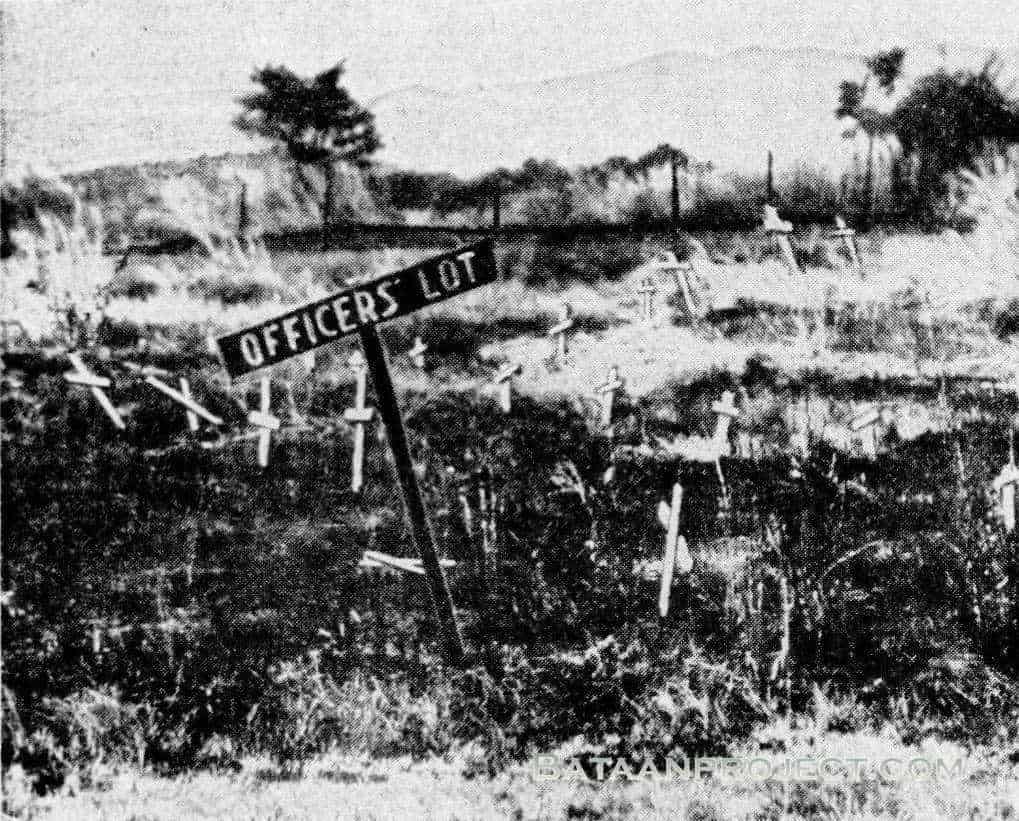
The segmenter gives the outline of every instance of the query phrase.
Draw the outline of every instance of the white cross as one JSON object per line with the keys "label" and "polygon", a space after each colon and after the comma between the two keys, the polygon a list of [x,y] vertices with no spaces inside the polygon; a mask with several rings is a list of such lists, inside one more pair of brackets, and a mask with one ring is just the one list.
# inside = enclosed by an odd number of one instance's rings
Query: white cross
{"label": "white cross", "polygon": [[423,342],[420,336],[415,336],[414,345],[408,353],[415,367],[422,370],[426,367],[425,354],[430,347]]}
{"label": "white cross", "polygon": [[557,337],[557,355],[560,361],[564,359],[567,353],[567,332],[574,326],[574,321],[571,315],[571,310],[569,305],[563,304],[559,311],[558,322],[549,329],[547,333],[548,337]]}
{"label": "white cross", "polygon": [[693,562],[685,538],[679,532],[679,523],[683,491],[682,487],[678,482],[673,485],[671,504],[661,501],[658,510],[659,521],[666,530],[666,538],[663,555],[659,601],[659,613],[661,618],[666,618],[669,609],[673,574],[677,568],[680,573],[687,574],[692,568]]}
{"label": "white cross", "polygon": [[207,410],[192,399],[188,382],[182,377],[180,381],[181,388],[180,392],[166,384],[152,374],[147,374],[144,378],[145,382],[185,407],[188,417],[189,427],[193,432],[198,426],[197,419],[198,415],[213,425],[222,425],[224,421]]}
{"label": "white cross", "polygon": [[835,217],[836,230],[831,233],[833,237],[842,239],[849,254],[852,262],[854,266],[859,266],[860,262],[855,241],[856,231],[848,227],[842,216],[839,215]]}
{"label": "white cross", "polygon": [[721,455],[728,455],[731,450],[728,439],[728,434],[732,421],[741,414],[733,402],[735,395],[732,391],[725,390],[719,402],[712,403],[712,409],[717,415],[716,428],[713,436],[713,440],[717,446],[717,452]]}
{"label": "white cross", "polygon": [[90,371],[84,364],[79,354],[70,351],[68,358],[74,367],[74,371],[69,371],[64,374],[65,380],[72,384],[87,386],[95,399],[115,426],[121,430],[125,429],[125,424],[118,411],[103,390],[112,387],[109,378],[98,376]]}
{"label": "white cross", "polygon": [[373,420],[374,409],[366,406],[367,363],[363,355],[359,350],[355,350],[349,358],[348,363],[355,375],[355,394],[354,407],[345,409],[343,418],[354,427],[354,447],[352,461],[352,478],[351,487],[354,492],[359,492],[363,484],[363,474],[365,447],[365,426]]}
{"label": "white cross", "polygon": [[652,277],[649,275],[644,277],[638,290],[642,298],[642,315],[645,322],[649,323],[653,320],[654,308],[653,300],[658,289]]}
{"label": "white cross", "polygon": [[863,450],[866,455],[872,457],[877,456],[878,434],[877,424],[881,419],[881,410],[877,408],[870,408],[856,415],[850,422],[850,430],[859,435]]}
{"label": "white cross", "polygon": [[271,431],[280,429],[280,420],[270,414],[270,378],[264,375],[260,381],[260,411],[249,412],[247,419],[250,424],[259,428],[258,449],[258,462],[261,468],[267,467],[269,459],[269,453],[271,438]]}
{"label": "white cross", "polygon": [[601,423],[602,427],[609,427],[612,423],[613,407],[616,392],[620,390],[624,387],[624,382],[620,379],[618,367],[612,366],[608,373],[607,382],[596,389],[598,394],[602,396],[601,407]]}
{"label": "white cross", "polygon": [[1015,530],[1016,524],[1016,485],[1019,481],[1019,470],[1013,461],[1009,461],[1003,468],[1001,472],[994,481],[993,486],[994,490],[1000,494],[1000,506],[1003,519],[1007,531],[1011,532]]}
{"label": "white cross", "polygon": [[512,380],[515,375],[519,375],[522,371],[522,366],[517,363],[509,363],[496,373],[493,380],[499,387],[499,397],[501,409],[505,413],[511,413],[512,395]]}
{"label": "white cross", "polygon": [[793,228],[792,223],[780,219],[776,209],[770,205],[764,205],[763,228],[778,244],[790,273],[798,274],[802,272],[796,259],[789,238]]}

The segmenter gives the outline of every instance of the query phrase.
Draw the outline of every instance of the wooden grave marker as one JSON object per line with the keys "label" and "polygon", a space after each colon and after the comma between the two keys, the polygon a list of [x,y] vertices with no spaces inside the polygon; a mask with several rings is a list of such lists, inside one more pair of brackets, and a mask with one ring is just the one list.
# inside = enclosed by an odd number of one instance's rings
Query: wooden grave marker
{"label": "wooden grave marker", "polygon": [[120,430],[124,430],[126,426],[122,417],[103,390],[111,388],[111,382],[108,378],[98,376],[88,369],[78,353],[70,352],[67,357],[75,369],[64,373],[64,378],[68,383],[78,385],[87,386],[97,402],[115,426]]}
{"label": "wooden grave marker", "polygon": [[653,323],[654,313],[654,296],[659,290],[655,282],[653,277],[649,274],[642,279],[638,292],[641,296],[641,312],[643,321],[648,324]]}
{"label": "wooden grave marker", "polygon": [[716,413],[716,425],[713,440],[717,446],[718,455],[730,455],[731,451],[728,435],[732,421],[740,415],[740,411],[734,404],[735,393],[727,390],[723,392],[720,400],[712,404],[712,411]]}
{"label": "wooden grave marker", "polygon": [[363,355],[359,350],[355,350],[348,359],[348,363],[355,375],[355,394],[354,407],[345,409],[343,418],[354,427],[354,445],[352,459],[352,469],[351,490],[356,493],[360,491],[363,485],[363,473],[365,453],[366,427],[374,418],[374,409],[366,406],[367,386],[367,363]]}
{"label": "wooden grave marker", "polygon": [[848,226],[841,215],[836,215],[835,220],[836,229],[831,233],[834,238],[842,239],[852,262],[855,267],[859,267],[861,262],[855,238],[856,236],[856,231]]}
{"label": "wooden grave marker", "polygon": [[659,614],[662,619],[667,617],[670,604],[672,582],[674,573],[677,567],[682,574],[689,573],[692,568],[693,562],[684,536],[679,533],[679,525],[683,491],[681,484],[677,482],[672,487],[671,503],[660,502],[658,510],[659,521],[666,530],[666,534],[661,571],[661,581],[659,599]]}
{"label": "wooden grave marker", "polygon": [[569,331],[574,325],[574,321],[571,309],[569,305],[564,303],[559,310],[558,321],[547,332],[548,337],[556,339],[556,348],[553,354],[560,363],[565,360],[568,350],[568,344],[567,335]]}
{"label": "wooden grave marker", "polygon": [[881,409],[875,407],[867,409],[854,416],[850,422],[849,429],[860,438],[861,446],[865,455],[871,458],[877,457],[878,445],[879,436],[878,425],[882,417]]}
{"label": "wooden grave marker", "polygon": [[624,387],[624,383],[619,374],[618,366],[612,366],[607,374],[607,382],[597,388],[597,392],[601,397],[601,412],[600,423],[602,427],[607,428],[612,425],[615,394]]}
{"label": "wooden grave marker", "polygon": [[258,465],[263,468],[268,467],[272,431],[280,430],[281,421],[270,413],[271,393],[271,379],[264,375],[260,380],[260,405],[258,411],[248,412],[248,423],[258,428]]}
{"label": "wooden grave marker", "polygon": [[464,661],[465,651],[450,592],[435,546],[435,541],[424,505],[383,346],[374,326],[498,280],[492,239],[438,255],[401,270],[356,285],[243,330],[216,339],[224,365],[232,378],[276,363],[355,333],[359,336],[378,399],[378,411],[386,428],[412,536],[426,575],[444,643],[450,660],[458,665]]}
{"label": "wooden grave marker", "polygon": [[[186,379],[180,378],[181,387],[180,391],[163,382],[152,373],[147,373],[144,377],[145,382],[184,407],[188,416],[189,428],[193,431],[198,429],[197,418],[200,417],[213,425],[223,425],[223,420],[209,411],[199,404],[191,397],[189,385]],[[145,368],[141,371],[145,374]]]}
{"label": "wooden grave marker", "polygon": [[425,355],[430,347],[423,342],[420,336],[415,336],[414,344],[408,352],[408,356],[410,357],[413,364],[418,370],[424,370],[426,366],[426,360]]}
{"label": "wooden grave marker", "polygon": [[494,383],[498,386],[500,407],[504,413],[510,413],[512,406],[512,383],[513,377],[522,373],[522,365],[518,363],[509,363],[499,370],[493,378]]}
{"label": "wooden grave marker", "polygon": [[803,274],[802,270],[799,265],[794,254],[789,237],[793,230],[792,222],[780,219],[774,206],[766,204],[764,208],[763,226],[765,231],[778,245],[789,272],[793,274]]}

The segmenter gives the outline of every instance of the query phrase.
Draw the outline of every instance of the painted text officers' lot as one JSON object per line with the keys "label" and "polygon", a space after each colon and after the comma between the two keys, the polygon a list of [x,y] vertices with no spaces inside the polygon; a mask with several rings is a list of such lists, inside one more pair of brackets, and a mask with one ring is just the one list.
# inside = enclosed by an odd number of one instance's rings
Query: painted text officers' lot
{"label": "painted text officers' lot", "polygon": [[411,313],[422,308],[495,281],[497,277],[492,241],[486,240],[431,259],[295,309],[251,328],[216,339],[228,374],[234,377],[271,365],[329,343],[367,327]]}

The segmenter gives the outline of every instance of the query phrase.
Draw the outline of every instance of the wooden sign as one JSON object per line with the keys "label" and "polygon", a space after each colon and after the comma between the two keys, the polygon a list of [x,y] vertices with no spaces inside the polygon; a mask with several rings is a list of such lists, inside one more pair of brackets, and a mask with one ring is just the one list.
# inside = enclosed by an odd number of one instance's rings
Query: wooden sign
{"label": "wooden sign", "polygon": [[555,337],[557,341],[557,345],[555,353],[559,361],[564,360],[568,351],[567,336],[568,331],[573,327],[574,321],[571,315],[571,310],[569,305],[565,304],[560,307],[558,319],[558,322],[549,329],[547,333],[548,337]]}
{"label": "wooden sign", "polygon": [[272,431],[279,430],[281,424],[279,419],[270,413],[270,406],[271,398],[270,393],[271,383],[269,377],[262,377],[260,381],[260,407],[259,411],[248,413],[248,422],[252,425],[259,428],[258,437],[258,464],[263,468],[268,467]]}
{"label": "wooden sign", "polygon": [[519,375],[522,371],[522,365],[515,363],[511,363],[506,365],[495,374],[494,381],[499,386],[499,400],[501,409],[505,413],[510,413],[512,404],[512,380],[514,376]]}
{"label": "wooden sign", "polygon": [[645,323],[650,323],[653,321],[654,309],[654,295],[658,292],[658,288],[653,278],[649,275],[644,277],[638,290],[642,298],[642,317]]}
{"label": "wooden sign", "polygon": [[424,370],[426,364],[425,355],[428,350],[429,346],[423,342],[420,336],[415,336],[414,345],[408,353],[414,366],[420,370]]}
{"label": "wooden sign", "polygon": [[349,289],[305,305],[244,330],[218,337],[216,343],[227,371],[233,378],[272,365],[389,320],[397,318],[495,281],[497,276],[492,240],[483,241],[429,259],[410,267],[355,286]]}
{"label": "wooden sign", "polygon": [[354,446],[352,460],[352,473],[351,488],[353,492],[358,493],[363,485],[363,470],[365,453],[366,425],[372,421],[375,410],[366,406],[367,363],[361,351],[355,351],[347,361],[355,375],[355,396],[354,407],[345,409],[343,418],[354,426]]}
{"label": "wooden sign", "polygon": [[90,371],[85,365],[79,354],[75,352],[69,352],[68,357],[75,370],[66,372],[64,376],[65,380],[71,384],[87,386],[97,402],[116,427],[122,431],[126,427],[123,419],[103,390],[111,387],[111,381],[105,377],[100,377]]}
{"label": "wooden sign", "polygon": [[611,427],[615,394],[624,387],[624,382],[620,379],[618,367],[613,366],[609,371],[606,383],[598,387],[597,392],[602,396],[601,407],[601,427]]}
{"label": "wooden sign", "polygon": [[664,619],[668,614],[673,576],[676,569],[686,575],[692,568],[693,562],[685,539],[679,532],[679,524],[683,490],[678,482],[673,485],[671,503],[660,502],[658,514],[660,522],[666,529],[666,537],[662,563],[659,602],[659,615]]}
{"label": "wooden sign", "polygon": [[[357,332],[378,399],[378,411],[383,422],[393,457],[413,540],[419,553],[450,662],[461,665],[465,658],[465,649],[449,589],[436,549],[434,536],[427,516],[387,360],[376,325],[497,280],[493,241],[486,239],[373,280],[361,282],[333,296],[306,305],[241,331],[220,337],[216,340],[227,371],[234,377],[293,357]],[[268,405],[265,401],[261,421],[269,422]]]}

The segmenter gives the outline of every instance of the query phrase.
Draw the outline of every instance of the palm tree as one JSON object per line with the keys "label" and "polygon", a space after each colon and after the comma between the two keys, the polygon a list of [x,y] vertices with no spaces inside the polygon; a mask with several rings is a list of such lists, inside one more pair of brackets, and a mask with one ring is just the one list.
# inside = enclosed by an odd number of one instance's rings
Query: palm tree
{"label": "palm tree", "polygon": [[905,50],[901,47],[879,52],[864,61],[868,72],[861,83],[845,79],[840,85],[838,105],[834,112],[837,119],[850,118],[854,123],[842,133],[844,138],[855,139],[862,133],[868,138],[868,150],[865,177],[865,198],[868,221],[873,222],[876,202],[874,176],[875,144],[878,139],[884,140],[894,132],[893,123],[891,116],[865,103],[869,83],[872,76],[886,95],[891,95],[901,74]]}

